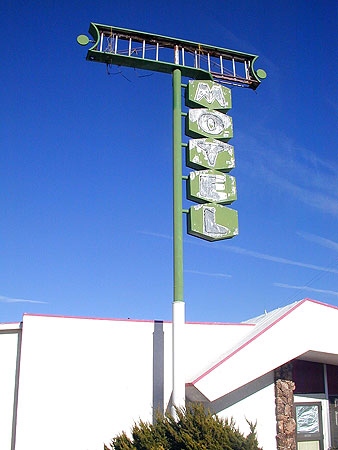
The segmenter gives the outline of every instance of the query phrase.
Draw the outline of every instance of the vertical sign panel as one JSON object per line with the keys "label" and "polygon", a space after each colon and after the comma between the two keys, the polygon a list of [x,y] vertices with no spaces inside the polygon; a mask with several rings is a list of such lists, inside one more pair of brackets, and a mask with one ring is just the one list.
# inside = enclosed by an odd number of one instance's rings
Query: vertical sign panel
{"label": "vertical sign panel", "polygon": [[191,107],[186,118],[186,134],[196,139],[190,139],[187,149],[187,165],[195,169],[207,169],[191,172],[187,181],[187,199],[205,204],[191,207],[188,216],[188,233],[200,238],[213,241],[231,238],[238,235],[238,216],[236,211],[221,205],[230,204],[237,199],[237,191],[235,178],[222,172],[229,172],[235,165],[234,148],[226,142],[233,137],[233,129],[232,118],[225,113],[232,107],[230,89],[208,80],[197,80],[189,82],[185,93],[186,105]]}

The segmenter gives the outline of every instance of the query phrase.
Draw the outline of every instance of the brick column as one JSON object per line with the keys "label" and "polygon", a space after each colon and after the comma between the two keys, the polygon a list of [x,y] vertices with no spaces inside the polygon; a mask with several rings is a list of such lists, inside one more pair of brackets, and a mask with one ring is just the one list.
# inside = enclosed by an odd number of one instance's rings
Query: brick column
{"label": "brick column", "polygon": [[288,363],[275,370],[275,400],[276,410],[277,432],[276,438],[277,442],[277,450],[296,450],[296,423],[294,413],[294,401],[293,392],[295,388],[295,384],[292,378],[292,363]]}

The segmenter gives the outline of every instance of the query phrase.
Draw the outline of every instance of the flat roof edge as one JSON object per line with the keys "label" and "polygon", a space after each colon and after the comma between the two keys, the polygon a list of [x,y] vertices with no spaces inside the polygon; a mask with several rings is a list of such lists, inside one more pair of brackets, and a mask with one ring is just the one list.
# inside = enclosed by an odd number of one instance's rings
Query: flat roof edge
{"label": "flat roof edge", "polygon": [[[33,317],[60,318],[69,319],[92,320],[105,321],[128,322],[153,323],[167,323],[171,325],[172,321],[163,320],[139,319],[135,319],[111,318],[90,317],[82,316],[70,316],[62,315],[44,314],[28,313],[24,313],[23,316],[26,317]],[[206,322],[186,321],[185,323],[189,325],[212,325],[235,326],[247,326],[251,327],[256,325],[255,324],[239,323],[234,323],[212,322]]]}
{"label": "flat roof edge", "polygon": [[6,323],[0,323],[0,332],[2,331],[6,331],[21,330],[22,328],[22,322],[10,322]]}

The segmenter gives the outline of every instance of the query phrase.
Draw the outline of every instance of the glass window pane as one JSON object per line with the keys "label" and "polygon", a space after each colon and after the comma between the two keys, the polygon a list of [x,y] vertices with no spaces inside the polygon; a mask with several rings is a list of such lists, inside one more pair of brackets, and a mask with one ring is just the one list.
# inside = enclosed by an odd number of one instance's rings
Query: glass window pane
{"label": "glass window pane", "polygon": [[319,441],[307,441],[303,442],[298,442],[297,446],[297,450],[320,450]]}
{"label": "glass window pane", "polygon": [[330,396],[329,399],[329,409],[330,419],[331,439],[332,447],[334,448],[338,448],[338,397],[334,396]]}
{"label": "glass window pane", "polygon": [[328,388],[329,394],[332,395],[338,395],[338,366],[328,365],[327,366]]}
{"label": "glass window pane", "polygon": [[295,394],[318,393],[324,393],[324,378],[323,365],[319,363],[312,362],[300,360],[295,360],[293,363],[293,379],[295,382]]}
{"label": "glass window pane", "polygon": [[301,405],[303,406],[296,406],[296,415],[297,429],[297,433],[319,433],[319,419],[318,406],[308,405],[310,406]]}

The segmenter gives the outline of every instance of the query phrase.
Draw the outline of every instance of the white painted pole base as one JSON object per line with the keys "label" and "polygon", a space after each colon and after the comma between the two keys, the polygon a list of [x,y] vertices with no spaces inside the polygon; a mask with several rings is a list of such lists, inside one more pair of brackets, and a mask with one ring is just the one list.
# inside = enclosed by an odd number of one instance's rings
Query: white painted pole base
{"label": "white painted pole base", "polygon": [[172,346],[173,380],[172,403],[171,414],[176,417],[174,406],[179,407],[185,407],[185,328],[185,303],[182,301],[174,301],[172,309],[173,318],[172,325]]}

